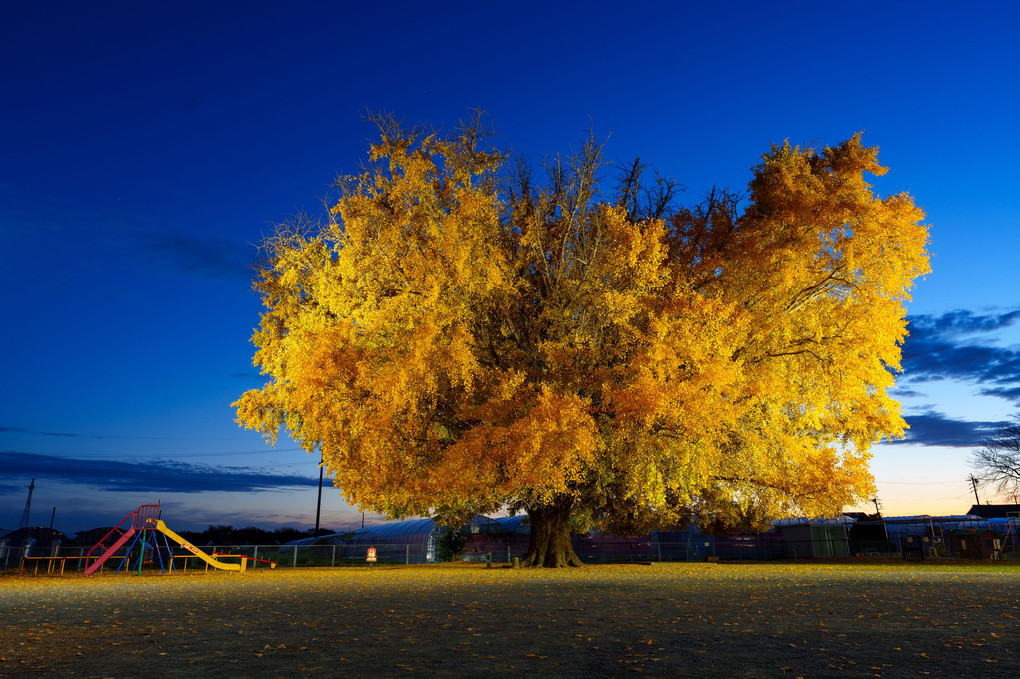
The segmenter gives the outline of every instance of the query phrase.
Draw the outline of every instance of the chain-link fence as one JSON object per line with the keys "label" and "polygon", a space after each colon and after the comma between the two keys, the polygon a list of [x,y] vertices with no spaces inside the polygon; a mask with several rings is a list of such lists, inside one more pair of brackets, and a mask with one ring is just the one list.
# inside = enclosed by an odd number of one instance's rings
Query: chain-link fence
{"label": "chain-link fence", "polygon": [[[1009,559],[1020,557],[1014,542],[983,535],[965,539],[951,539],[928,535],[892,537],[888,539],[851,540],[841,531],[823,531],[805,532],[805,539],[793,539],[778,532],[729,536],[706,536],[691,532],[660,532],[638,538],[598,535],[574,536],[571,545],[584,563],[616,563],[727,560],[765,561],[828,558],[859,558],[923,560],[938,557]],[[405,565],[437,562],[435,534],[386,537],[361,536],[344,544],[310,544],[227,546],[208,545],[196,547],[212,558],[227,563],[237,563],[245,556],[247,569],[364,566],[369,548],[374,549],[377,564]],[[0,570],[18,570],[30,572],[76,572],[85,570],[87,547],[55,544],[41,547],[29,541],[0,541]],[[122,548],[103,565],[103,570],[137,570],[140,558],[143,568],[182,571],[211,568],[209,564],[182,546],[158,537],[149,540],[143,549],[140,542]],[[510,563],[527,555],[529,536],[525,534],[471,535],[465,547],[464,560],[477,562]],[[987,544],[988,552],[974,557],[969,550]]]}
{"label": "chain-link fence", "polygon": [[[368,549],[374,548],[377,564],[418,564],[435,561],[435,546],[432,541],[408,536],[412,539],[361,539],[358,544],[272,545],[221,546],[207,545],[196,548],[215,560],[235,564],[246,556],[246,569],[286,567],[332,567],[365,565]],[[88,548],[75,546],[65,547],[55,545],[41,550],[30,540],[18,545],[4,540],[0,545],[0,570],[16,570],[34,572],[73,572],[85,570]],[[140,557],[144,568],[187,570],[211,568],[208,563],[184,547],[156,536],[143,546],[140,542],[121,547],[103,564],[102,571],[137,569]]]}

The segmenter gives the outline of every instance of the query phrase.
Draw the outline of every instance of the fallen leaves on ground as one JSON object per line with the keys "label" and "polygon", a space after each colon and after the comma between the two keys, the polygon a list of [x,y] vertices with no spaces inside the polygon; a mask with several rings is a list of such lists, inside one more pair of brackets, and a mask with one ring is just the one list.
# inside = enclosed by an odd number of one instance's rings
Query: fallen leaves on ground
{"label": "fallen leaves on ground", "polygon": [[452,677],[477,674],[571,677],[604,676],[639,671],[652,676],[676,676],[697,667],[699,676],[837,676],[861,674],[954,676],[981,667],[982,676],[1013,676],[1020,633],[1014,623],[1020,607],[1019,568],[882,564],[666,564],[653,568],[618,565],[553,571],[434,566],[256,571],[245,573],[37,578],[0,575],[0,675],[31,676],[41,671],[118,676],[137,674],[156,660],[162,673],[186,676],[199,664],[209,674],[286,676],[343,663],[345,677],[413,673]]}

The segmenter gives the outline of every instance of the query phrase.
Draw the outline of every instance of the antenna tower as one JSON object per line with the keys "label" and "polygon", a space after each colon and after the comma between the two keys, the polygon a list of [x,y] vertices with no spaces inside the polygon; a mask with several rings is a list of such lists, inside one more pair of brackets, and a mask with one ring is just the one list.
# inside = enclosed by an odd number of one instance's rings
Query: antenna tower
{"label": "antenna tower", "polygon": [[20,523],[19,528],[29,528],[29,523],[30,509],[32,496],[34,489],[34,478],[33,478],[29,487],[29,492],[24,511]]}

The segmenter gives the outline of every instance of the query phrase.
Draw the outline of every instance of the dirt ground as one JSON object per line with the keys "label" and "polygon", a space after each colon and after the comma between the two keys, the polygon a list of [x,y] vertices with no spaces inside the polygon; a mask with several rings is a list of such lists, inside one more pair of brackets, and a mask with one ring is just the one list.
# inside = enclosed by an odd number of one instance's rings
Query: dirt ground
{"label": "dirt ground", "polygon": [[801,564],[671,564],[599,566],[553,571],[488,568],[478,565],[272,570],[161,575],[39,576],[0,575],[0,676],[169,677],[296,677],[305,674],[352,677],[431,675],[442,677],[496,676],[613,677],[641,674],[660,677],[1019,676],[1020,665],[1020,569],[1014,566],[871,564]]}

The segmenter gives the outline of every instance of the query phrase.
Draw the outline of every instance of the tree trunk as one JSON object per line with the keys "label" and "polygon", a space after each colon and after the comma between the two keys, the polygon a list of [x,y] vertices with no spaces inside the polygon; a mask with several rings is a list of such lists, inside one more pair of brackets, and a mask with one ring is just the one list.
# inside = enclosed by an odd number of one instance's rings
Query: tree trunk
{"label": "tree trunk", "polygon": [[573,500],[569,496],[557,498],[552,504],[528,509],[531,529],[528,553],[521,562],[522,566],[554,568],[583,565],[571,546],[569,527],[570,512]]}

